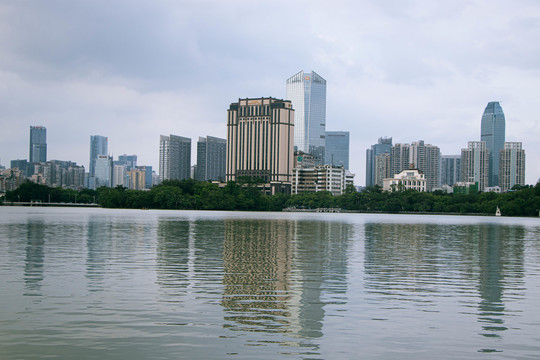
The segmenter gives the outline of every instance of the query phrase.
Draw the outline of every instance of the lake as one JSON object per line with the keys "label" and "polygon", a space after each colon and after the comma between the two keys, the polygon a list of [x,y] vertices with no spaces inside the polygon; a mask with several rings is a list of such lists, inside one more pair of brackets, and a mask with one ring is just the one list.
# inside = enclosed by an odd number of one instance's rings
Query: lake
{"label": "lake", "polygon": [[0,359],[401,359],[540,359],[540,218],[415,215],[167,211],[21,207],[0,207]]}

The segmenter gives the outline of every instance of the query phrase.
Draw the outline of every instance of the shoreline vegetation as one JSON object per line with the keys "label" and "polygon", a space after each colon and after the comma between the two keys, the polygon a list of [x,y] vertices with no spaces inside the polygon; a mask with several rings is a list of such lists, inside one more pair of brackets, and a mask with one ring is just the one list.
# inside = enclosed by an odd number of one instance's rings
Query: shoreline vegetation
{"label": "shoreline vegetation", "polygon": [[149,190],[129,190],[121,186],[113,188],[102,187],[96,190],[84,189],[79,191],[70,189],[54,188],[33,183],[29,181],[22,184],[15,190],[7,192],[2,205],[75,206],[100,206],[104,208],[147,209],[267,211],[346,212],[379,213],[469,215],[494,215],[498,206],[503,216],[515,216],[538,217],[540,209],[540,184],[514,187],[513,191],[499,194],[492,193],[450,194],[439,191],[429,193],[410,190],[386,192],[379,187],[369,187],[358,193],[353,186],[348,187],[343,195],[333,196],[328,192],[306,192],[294,195],[280,194],[269,196],[262,193],[257,186],[259,182],[248,179],[243,179],[237,182],[229,182],[221,188],[218,184],[187,179],[187,180],[167,180]]}

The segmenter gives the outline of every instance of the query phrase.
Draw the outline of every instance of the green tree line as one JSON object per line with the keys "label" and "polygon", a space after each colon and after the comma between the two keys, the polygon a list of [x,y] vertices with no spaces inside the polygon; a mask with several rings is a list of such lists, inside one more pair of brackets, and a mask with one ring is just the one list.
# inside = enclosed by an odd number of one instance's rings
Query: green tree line
{"label": "green tree line", "polygon": [[285,208],[290,207],[301,209],[336,208],[352,211],[398,213],[402,212],[427,213],[494,214],[498,206],[504,216],[538,216],[540,208],[540,182],[534,186],[514,187],[513,191],[501,194],[493,193],[450,194],[437,191],[429,193],[410,190],[403,190],[391,192],[382,191],[381,187],[369,187],[358,193],[352,186],[347,188],[343,195],[333,196],[328,192],[307,192],[293,195],[279,194],[268,196],[263,194],[257,186],[258,182],[247,179],[243,179],[238,182],[228,182],[223,188],[216,184],[189,179],[187,180],[167,180],[147,191],[129,190],[120,186],[113,188],[102,187],[95,191],[86,189],[80,191],[58,188],[53,188],[28,182],[21,185],[18,189],[6,193],[6,202],[13,201],[69,202],[88,203],[96,202],[106,208],[214,210],[271,211],[280,211]]}

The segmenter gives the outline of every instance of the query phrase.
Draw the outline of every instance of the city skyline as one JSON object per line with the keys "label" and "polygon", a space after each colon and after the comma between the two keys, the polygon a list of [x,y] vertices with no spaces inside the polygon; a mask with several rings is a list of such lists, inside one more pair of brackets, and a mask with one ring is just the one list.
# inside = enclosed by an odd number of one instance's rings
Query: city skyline
{"label": "city skyline", "polygon": [[[498,100],[505,110],[507,142],[522,142],[527,152],[526,184],[534,184],[540,176],[540,122],[536,113],[538,102],[536,90],[540,77],[540,46],[536,40],[540,32],[540,3],[522,0],[513,3],[464,1],[438,4],[423,1],[395,4],[370,1],[335,5],[318,3],[307,8],[301,3],[284,3],[285,13],[274,4],[261,5],[238,2],[208,6],[196,3],[139,3],[137,7],[121,4],[38,2],[2,4],[3,24],[0,46],[3,56],[0,60],[0,129],[0,164],[8,167],[11,160],[28,158],[28,126],[41,125],[47,128],[47,158],[73,161],[88,168],[88,136],[95,134],[108,136],[110,154],[137,154],[139,163],[158,169],[159,134],[177,134],[194,139],[204,135],[226,138],[226,107],[238,98],[265,96],[286,99],[285,80],[302,69],[315,71],[327,80],[326,120],[329,128],[350,132],[350,171],[355,174],[355,183],[362,186],[365,181],[365,151],[381,137],[393,137],[395,143],[407,143],[420,139],[439,147],[442,155],[457,155],[468,141],[480,139],[480,123],[485,103]],[[307,23],[295,21],[295,13],[306,14]],[[258,15],[262,10],[268,15],[262,21]],[[363,14],[363,22],[357,22],[357,14]]]}

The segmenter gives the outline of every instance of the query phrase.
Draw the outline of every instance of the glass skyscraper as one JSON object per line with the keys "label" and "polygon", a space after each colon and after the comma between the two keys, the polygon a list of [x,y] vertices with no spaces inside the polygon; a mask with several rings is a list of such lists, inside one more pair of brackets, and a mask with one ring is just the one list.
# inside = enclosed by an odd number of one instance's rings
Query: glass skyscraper
{"label": "glass skyscraper", "polygon": [[197,144],[197,165],[195,175],[195,179],[200,181],[215,180],[225,181],[226,165],[226,154],[227,144],[226,139],[217,138],[210,136],[205,137],[199,137]]}
{"label": "glass skyscraper", "polygon": [[314,155],[317,164],[322,164],[325,158],[326,106],[326,80],[313,71],[310,73],[305,73],[301,71],[286,80],[286,92],[287,100],[291,101],[295,111],[294,122],[294,146],[296,150]]}
{"label": "glass skyscraper", "polygon": [[46,132],[46,128],[42,126],[30,126],[30,137],[29,160],[30,163],[39,162],[46,162],[47,155]]}
{"label": "glass skyscraper", "polygon": [[382,138],[382,137],[378,139],[378,143],[371,146],[371,148],[366,150],[366,186],[373,186],[376,184],[375,180],[376,158],[378,155],[385,154],[390,154],[392,147],[392,138]]}
{"label": "glass skyscraper", "polygon": [[343,166],[347,171],[349,168],[349,131],[326,131],[325,144],[325,164],[333,165],[338,166]]}
{"label": "glass skyscraper", "polygon": [[180,180],[189,179],[191,176],[191,138],[188,138],[171,134],[170,136],[160,136],[159,170],[159,178],[160,182],[164,180]]}
{"label": "glass skyscraper", "polygon": [[505,116],[499,102],[489,102],[484,111],[481,122],[481,141],[486,142],[486,148],[489,153],[488,186],[495,186],[499,185],[499,161],[500,151],[503,150],[505,141]]}
{"label": "glass skyscraper", "polygon": [[90,136],[90,148],[89,171],[89,176],[94,178],[95,174],[96,160],[99,155],[108,155],[108,138],[103,136],[98,135]]}

